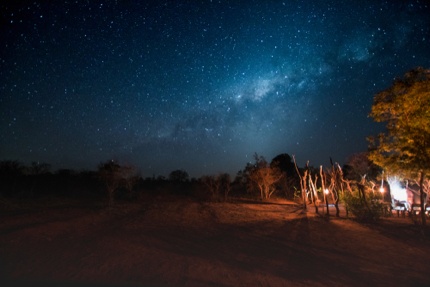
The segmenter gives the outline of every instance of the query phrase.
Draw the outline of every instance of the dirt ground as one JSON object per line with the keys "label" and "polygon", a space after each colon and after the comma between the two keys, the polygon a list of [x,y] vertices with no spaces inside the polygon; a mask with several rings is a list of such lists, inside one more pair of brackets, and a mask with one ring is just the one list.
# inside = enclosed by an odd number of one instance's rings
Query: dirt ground
{"label": "dirt ground", "polygon": [[345,217],[335,218],[333,209],[329,218],[316,215],[312,207],[305,212],[295,203],[283,200],[275,200],[266,203],[238,200],[227,203],[198,202],[190,199],[170,196],[142,200],[138,203],[119,204],[111,210],[68,204],[52,207],[17,209],[0,212],[0,286],[31,286],[35,284],[45,286],[430,286],[429,258],[430,252],[430,237],[423,234],[420,227],[414,224],[410,218],[387,218],[376,224],[361,224]]}

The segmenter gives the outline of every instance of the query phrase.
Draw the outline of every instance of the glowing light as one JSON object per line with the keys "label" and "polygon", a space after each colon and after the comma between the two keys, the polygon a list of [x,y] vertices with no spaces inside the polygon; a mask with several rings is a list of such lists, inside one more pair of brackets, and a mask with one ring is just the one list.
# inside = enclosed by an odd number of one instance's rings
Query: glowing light
{"label": "glowing light", "polygon": [[327,189],[328,188],[324,189],[324,192],[326,195],[329,194],[329,190]]}
{"label": "glowing light", "polygon": [[401,187],[400,183],[397,181],[393,181],[390,185],[391,194],[394,199],[400,201],[407,201],[407,194],[406,189]]}
{"label": "glowing light", "polygon": [[380,187],[379,191],[382,193],[384,193],[384,191],[385,191],[383,187]]}

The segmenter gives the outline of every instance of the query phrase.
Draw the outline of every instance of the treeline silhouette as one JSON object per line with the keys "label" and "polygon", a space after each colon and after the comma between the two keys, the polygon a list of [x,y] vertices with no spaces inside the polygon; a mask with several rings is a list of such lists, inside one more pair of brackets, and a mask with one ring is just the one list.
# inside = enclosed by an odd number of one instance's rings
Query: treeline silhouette
{"label": "treeline silhouette", "polygon": [[[47,197],[83,198],[97,200],[136,200],[142,195],[166,193],[171,193],[178,195],[191,196],[201,200],[210,200],[223,201],[230,197],[259,197],[250,190],[249,174],[263,162],[269,167],[274,166],[286,175],[276,186],[278,196],[292,198],[299,187],[298,178],[290,157],[287,153],[276,156],[269,164],[263,157],[255,155],[256,163],[247,163],[244,168],[232,177],[224,172],[214,175],[205,175],[199,178],[190,178],[187,172],[181,169],[173,170],[167,177],[161,176],[142,177],[134,167],[121,165],[114,161],[101,162],[96,170],[84,170],[60,169],[55,171],[51,171],[51,164],[34,162],[29,165],[25,165],[15,160],[6,160],[0,161],[0,198],[31,199]],[[109,196],[109,188],[112,192]]]}
{"label": "treeline silhouette", "polygon": [[[26,166],[17,161],[0,161],[0,210],[14,212],[14,204],[47,207],[52,203],[56,206],[64,204],[76,204],[80,206],[109,208],[116,206],[121,207],[118,203],[156,201],[170,199],[164,195],[185,197],[192,200],[216,202],[247,199],[265,201],[273,197],[289,199],[303,205],[304,209],[312,205],[318,214],[320,205],[325,203],[327,215],[329,204],[333,204],[339,217],[339,204],[341,197],[348,210],[363,221],[379,219],[388,209],[387,203],[392,202],[388,192],[380,194],[374,190],[385,184],[376,178],[382,171],[369,161],[366,153],[354,154],[343,168],[330,158],[331,165],[324,169],[321,165],[318,169],[308,163],[302,168],[297,166],[295,158],[285,153],[277,156],[269,162],[262,156],[254,154],[254,162],[248,162],[234,177],[226,173],[204,175],[199,178],[190,178],[187,172],[181,169],[173,170],[167,177],[155,176],[143,178],[134,166],[127,165],[111,160],[100,163],[95,171],[62,169],[52,172],[50,164],[33,162],[30,166]],[[79,200],[73,203],[69,199]]]}
{"label": "treeline silhouette", "polygon": [[53,195],[60,196],[70,196],[74,197],[85,196],[90,197],[99,196],[104,192],[100,182],[96,171],[76,171],[69,169],[62,169],[52,172],[50,164],[33,162],[30,166],[26,166],[17,161],[6,160],[0,162],[0,195],[9,198],[17,198],[19,199]]}
{"label": "treeline silhouette", "polygon": [[[18,161],[8,160],[0,161],[0,197],[12,199],[33,199],[47,197],[62,197],[80,199],[104,200],[106,197],[106,178],[103,178],[100,168],[94,171],[86,170],[77,171],[70,169],[60,169],[55,171],[51,171],[51,165],[44,163],[40,163],[34,162],[28,166],[24,165]],[[161,176],[143,177],[137,174],[132,174],[133,179],[132,184],[127,186],[126,177],[120,177],[114,191],[116,200],[135,200],[143,193],[147,194],[174,193],[178,195],[193,195],[204,199],[205,195],[203,191],[198,194],[198,190],[202,188],[201,180],[194,178],[190,178],[187,172],[183,170],[173,170],[168,177]],[[115,173],[108,173],[108,179],[114,179]],[[125,166],[119,166],[122,170]]]}

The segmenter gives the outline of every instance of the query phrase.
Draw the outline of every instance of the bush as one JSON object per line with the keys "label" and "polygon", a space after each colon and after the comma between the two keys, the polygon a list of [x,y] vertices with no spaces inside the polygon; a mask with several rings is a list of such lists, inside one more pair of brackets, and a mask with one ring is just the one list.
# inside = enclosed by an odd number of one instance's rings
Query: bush
{"label": "bush", "polygon": [[350,193],[350,192],[344,194],[343,200],[347,209],[360,221],[368,222],[373,221],[378,221],[384,214],[384,205],[380,194],[371,192],[366,193],[366,201],[360,195],[358,191]]}

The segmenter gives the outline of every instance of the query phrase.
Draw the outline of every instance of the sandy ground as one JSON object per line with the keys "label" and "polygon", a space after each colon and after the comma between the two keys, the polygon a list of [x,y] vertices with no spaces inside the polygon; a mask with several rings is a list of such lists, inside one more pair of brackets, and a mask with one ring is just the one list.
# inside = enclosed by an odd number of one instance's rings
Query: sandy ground
{"label": "sandy ground", "polygon": [[141,203],[118,204],[111,212],[101,208],[79,207],[76,203],[69,206],[8,211],[0,213],[0,286],[22,285],[67,286],[430,286],[430,241],[409,218],[387,218],[376,224],[360,224],[351,219],[330,217],[326,218],[316,215],[312,207],[306,213],[296,203],[280,200],[265,203],[238,201],[227,203],[205,203],[177,197],[144,199]]}

